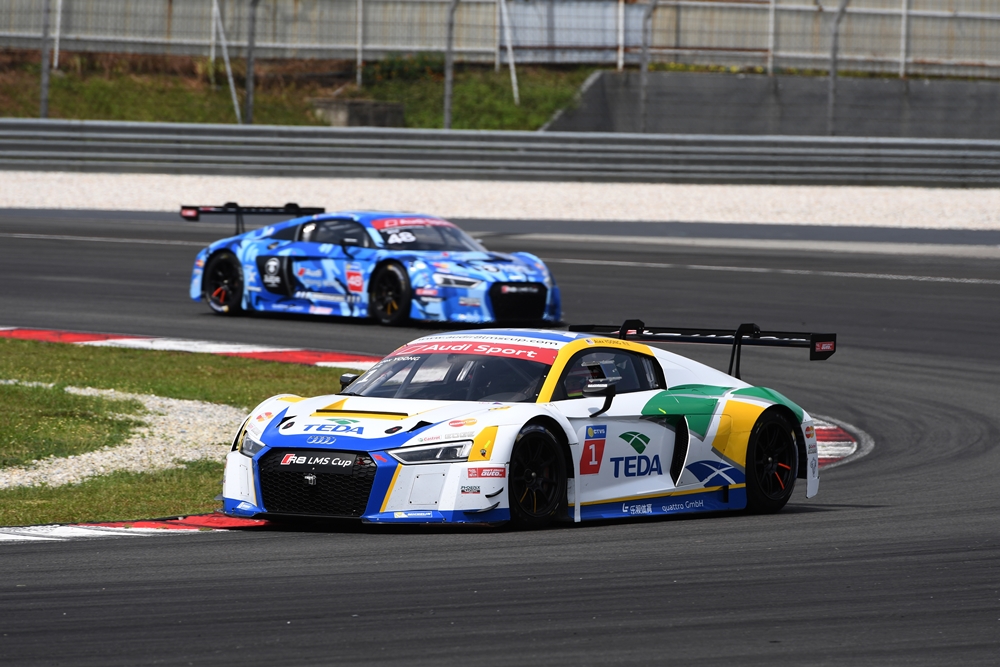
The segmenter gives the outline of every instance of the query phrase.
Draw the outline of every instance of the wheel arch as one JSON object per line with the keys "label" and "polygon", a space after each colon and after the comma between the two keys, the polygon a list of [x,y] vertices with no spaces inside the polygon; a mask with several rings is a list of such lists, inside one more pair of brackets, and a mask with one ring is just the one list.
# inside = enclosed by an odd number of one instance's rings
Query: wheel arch
{"label": "wheel arch", "polygon": [[[217,257],[224,254],[229,254],[234,258],[242,271],[242,262],[236,252],[230,246],[222,246],[208,251],[204,260],[204,266],[207,268],[210,262]],[[203,295],[205,290],[205,282],[208,277],[207,271],[203,271],[201,278],[201,289]],[[245,292],[245,277],[243,288]]]}
{"label": "wheel arch", "polygon": [[550,416],[546,415],[538,415],[527,421],[523,426],[535,425],[539,425],[544,427],[553,433],[559,443],[562,454],[566,463],[567,478],[575,478],[575,467],[571,451],[569,445],[569,439],[565,429],[557,420]]}
{"label": "wheel arch", "polygon": [[775,404],[763,411],[757,421],[770,414],[778,414],[785,418],[793,428],[793,435],[796,445],[798,464],[796,473],[796,478],[801,479],[807,479],[807,467],[808,463],[805,439],[801,429],[801,422],[792,410],[787,406],[780,404]]}

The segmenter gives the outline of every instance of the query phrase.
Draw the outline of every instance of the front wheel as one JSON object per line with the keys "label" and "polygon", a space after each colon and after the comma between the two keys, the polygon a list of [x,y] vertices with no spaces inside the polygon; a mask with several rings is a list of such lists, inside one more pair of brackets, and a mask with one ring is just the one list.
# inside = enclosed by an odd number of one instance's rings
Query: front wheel
{"label": "front wheel", "polygon": [[401,325],[408,319],[409,315],[411,300],[410,282],[404,269],[396,263],[388,263],[378,269],[371,280],[370,299],[370,315],[381,324],[392,326]]}
{"label": "front wheel", "polygon": [[509,501],[512,524],[522,528],[540,528],[549,525],[558,515],[566,499],[567,473],[566,462],[558,441],[549,430],[539,425],[528,425],[523,428],[517,436],[511,456],[509,471]]}
{"label": "front wheel", "polygon": [[242,267],[235,256],[227,252],[215,254],[208,262],[205,269],[203,284],[203,297],[211,309],[218,314],[234,315],[242,312],[243,280]]}
{"label": "front wheel", "polygon": [[750,436],[747,450],[746,471],[747,510],[752,513],[776,513],[786,504],[792,493],[798,469],[798,452],[793,425],[779,413],[765,413],[754,426]]}

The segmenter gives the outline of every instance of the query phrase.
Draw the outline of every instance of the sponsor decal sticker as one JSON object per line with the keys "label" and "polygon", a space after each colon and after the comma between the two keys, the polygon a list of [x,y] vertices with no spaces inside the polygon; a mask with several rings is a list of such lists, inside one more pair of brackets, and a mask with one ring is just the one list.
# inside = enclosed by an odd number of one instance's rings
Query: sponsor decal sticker
{"label": "sponsor decal sticker", "polygon": [[617,457],[611,457],[610,460],[614,466],[613,476],[618,479],[622,474],[626,477],[641,477],[655,474],[662,475],[662,469],[659,456],[655,454],[652,458],[642,455],[637,456]]}
{"label": "sponsor decal sticker", "polygon": [[461,488],[461,494],[480,494],[480,486],[463,485]]}
{"label": "sponsor decal sticker", "polygon": [[424,287],[415,289],[415,294],[418,296],[438,296],[438,290],[434,288]]}
{"label": "sponsor decal sticker", "polygon": [[433,518],[433,512],[429,511],[396,511],[394,514],[394,518]]}
{"label": "sponsor decal sticker", "polygon": [[328,445],[336,443],[336,437],[332,436],[324,436],[315,435],[307,437],[307,444]]}
{"label": "sponsor decal sticker", "polygon": [[350,292],[355,293],[364,292],[364,280],[360,271],[347,271],[346,274],[348,288]]}
{"label": "sponsor decal sticker", "polygon": [[409,227],[422,226],[439,226],[454,227],[452,223],[442,219],[437,218],[415,217],[409,217],[407,218],[386,218],[374,220],[371,223],[373,228],[380,231],[385,229]]}
{"label": "sponsor decal sticker", "polygon": [[835,341],[822,341],[815,344],[815,352],[830,352],[835,351]]}
{"label": "sponsor decal sticker", "polygon": [[481,300],[476,298],[464,297],[459,297],[459,305],[465,307],[477,307],[481,306]]}
{"label": "sponsor decal sticker", "polygon": [[624,514],[631,515],[649,515],[653,513],[653,507],[651,503],[639,504],[635,504],[623,503],[622,510]]}
{"label": "sponsor decal sticker", "polygon": [[473,418],[467,418],[465,419],[456,419],[449,422],[448,426],[454,428],[458,428],[466,426],[472,426],[476,424],[477,420]]}
{"label": "sponsor decal sticker", "polygon": [[272,412],[264,412],[263,414],[257,415],[256,420],[258,422],[263,422],[268,420],[272,418],[273,414]]}
{"label": "sponsor decal sticker", "polygon": [[629,431],[618,436],[630,445],[639,454],[643,453],[650,440],[649,436],[635,431]]}
{"label": "sponsor decal sticker", "polygon": [[501,467],[492,466],[490,467],[485,467],[469,468],[467,471],[467,475],[469,479],[502,478],[506,478],[506,467]]}
{"label": "sponsor decal sticker", "polygon": [[805,428],[805,436],[807,439],[811,439],[815,437],[815,430],[814,426],[810,425]]}
{"label": "sponsor decal sticker", "polygon": [[352,467],[355,462],[355,455],[325,455],[286,453],[282,458],[280,462],[280,466],[304,466],[315,467],[317,466],[328,467],[332,469],[344,469]]}
{"label": "sponsor decal sticker", "polygon": [[585,433],[583,453],[580,464],[580,475],[597,474],[600,472],[601,464],[605,448],[607,429],[606,425],[587,426]]}
{"label": "sponsor decal sticker", "polygon": [[500,290],[502,294],[537,294],[540,292],[540,288],[536,285],[502,285]]}
{"label": "sponsor decal sticker", "polygon": [[465,353],[510,358],[519,358],[549,364],[554,363],[559,350],[508,343],[481,343],[465,341],[452,341],[450,342],[426,342],[407,345],[399,349],[390,356],[421,354]]}

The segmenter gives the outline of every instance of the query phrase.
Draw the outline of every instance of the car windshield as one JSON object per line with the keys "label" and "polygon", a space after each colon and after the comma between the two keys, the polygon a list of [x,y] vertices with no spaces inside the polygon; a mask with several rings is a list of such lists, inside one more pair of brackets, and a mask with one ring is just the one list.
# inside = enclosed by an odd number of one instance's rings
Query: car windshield
{"label": "car windshield", "polygon": [[532,402],[536,399],[550,367],[547,363],[521,358],[468,354],[407,354],[387,358],[377,364],[348,386],[341,394],[373,397],[460,401]]}
{"label": "car windshield", "polygon": [[450,224],[442,222],[434,225],[422,224],[413,224],[405,226],[407,221],[403,220],[398,226],[380,228],[375,225],[382,237],[383,241],[389,249],[399,250],[446,251],[465,251],[484,252],[485,248],[461,229]]}

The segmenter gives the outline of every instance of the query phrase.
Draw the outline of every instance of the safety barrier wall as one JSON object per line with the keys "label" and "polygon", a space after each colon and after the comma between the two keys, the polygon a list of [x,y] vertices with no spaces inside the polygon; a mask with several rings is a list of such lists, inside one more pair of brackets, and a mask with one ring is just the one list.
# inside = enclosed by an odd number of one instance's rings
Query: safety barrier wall
{"label": "safety barrier wall", "polygon": [[[660,0],[651,21],[652,60],[708,65],[825,69],[828,62],[833,21],[839,0]],[[841,30],[840,61],[843,69],[913,75],[1000,76],[1000,8],[996,0],[851,0]],[[373,58],[389,53],[444,52],[448,0],[262,0],[259,6],[257,44],[261,58]],[[211,0],[49,0],[53,9],[52,29],[60,50],[208,55],[213,45]],[[565,62],[626,65],[640,62],[642,17],[648,5],[607,0],[508,0],[515,60],[526,63]],[[456,48],[460,59],[498,63],[503,59],[500,0],[461,0],[456,17]],[[38,48],[41,33],[43,0],[0,0],[0,47]],[[226,35],[241,55],[247,40],[249,0],[219,0]]]}
{"label": "safety barrier wall", "polygon": [[995,187],[1000,185],[1000,140],[937,140],[825,137],[733,136],[419,130],[399,129],[213,125],[0,119],[0,169],[296,176],[508,179],[515,180],[898,185]]}

